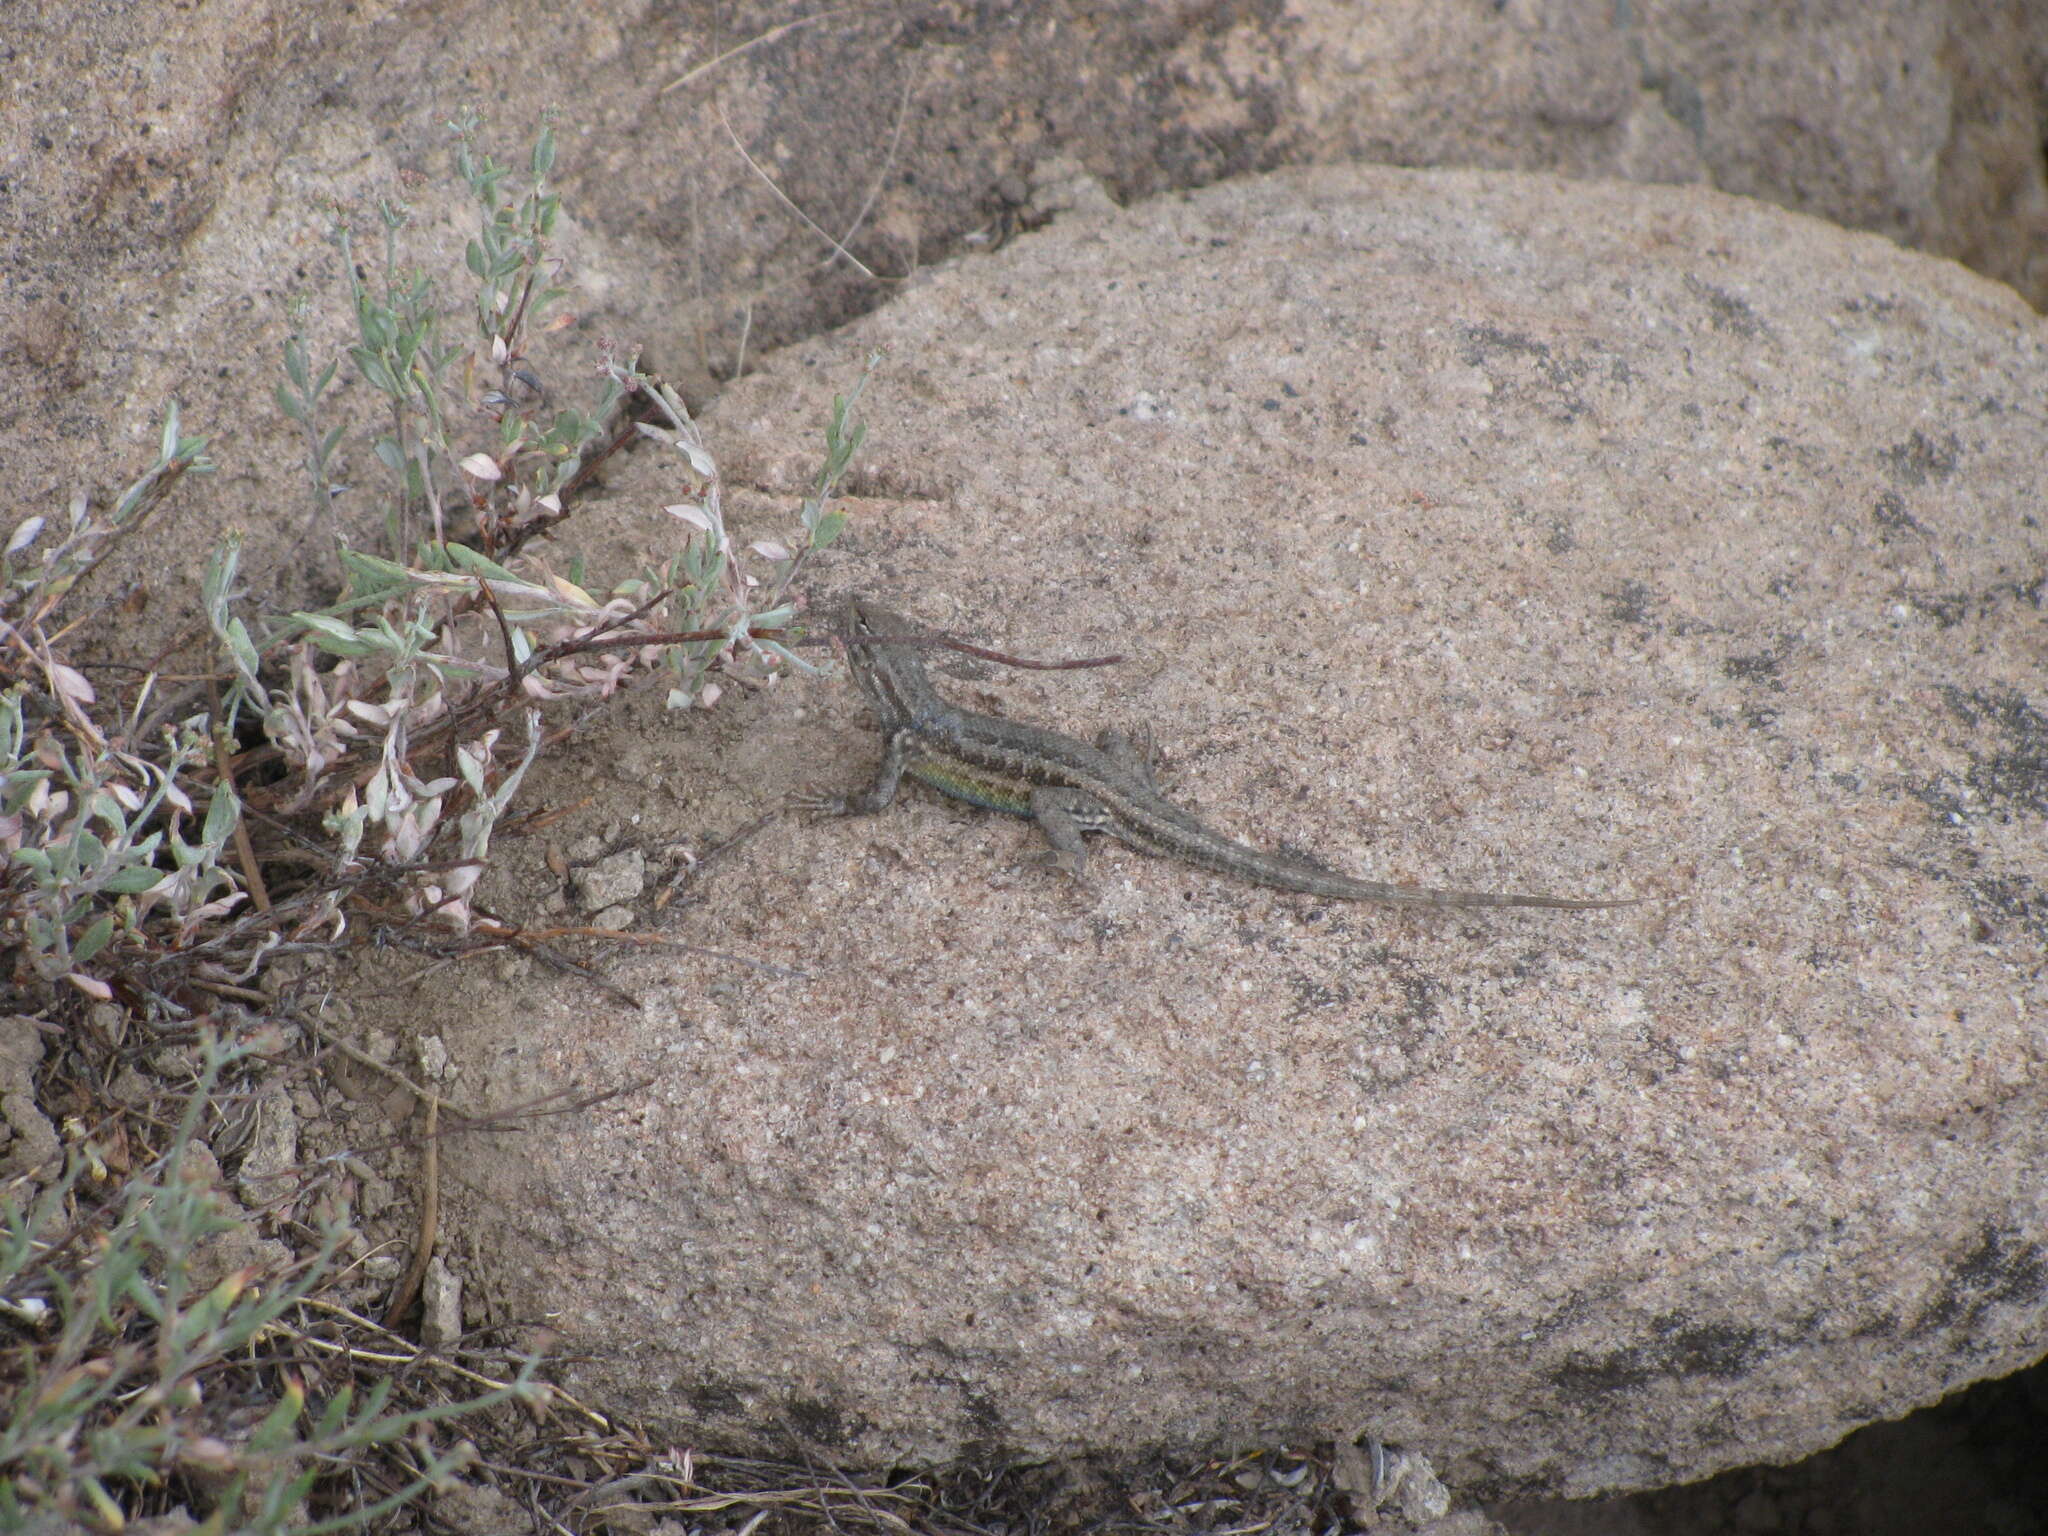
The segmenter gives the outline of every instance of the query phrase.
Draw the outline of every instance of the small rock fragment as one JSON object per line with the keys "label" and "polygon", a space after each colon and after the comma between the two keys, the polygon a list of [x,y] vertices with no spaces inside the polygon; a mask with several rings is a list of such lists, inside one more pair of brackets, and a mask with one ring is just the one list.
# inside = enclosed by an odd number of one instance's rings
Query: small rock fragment
{"label": "small rock fragment", "polygon": [[646,880],[646,862],[644,853],[635,847],[613,854],[578,872],[573,882],[577,897],[586,910],[600,910],[632,902],[644,892]]}
{"label": "small rock fragment", "polygon": [[461,1283],[459,1278],[450,1272],[442,1259],[437,1256],[429,1260],[422,1286],[421,1340],[430,1347],[438,1347],[452,1342],[462,1334]]}

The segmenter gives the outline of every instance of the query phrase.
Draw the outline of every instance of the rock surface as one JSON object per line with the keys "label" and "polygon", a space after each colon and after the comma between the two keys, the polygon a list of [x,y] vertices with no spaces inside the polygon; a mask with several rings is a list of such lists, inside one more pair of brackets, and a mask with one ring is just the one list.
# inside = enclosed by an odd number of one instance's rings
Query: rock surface
{"label": "rock surface", "polygon": [[48,1118],[35,1103],[34,1074],[44,1055],[44,1042],[34,1020],[23,1015],[0,1015],[0,1182],[24,1179],[33,1187],[54,1178],[62,1169],[62,1143]]}
{"label": "rock surface", "polygon": [[[880,303],[919,265],[1041,223],[1065,202],[1063,167],[1079,165],[1122,201],[1285,164],[1361,159],[1714,183],[1960,257],[2048,303],[2048,9],[2028,0],[1926,0],[1770,9],[1701,1],[1622,8],[1585,1],[1447,6],[1436,0],[1103,6],[1083,0],[996,7],[941,0],[792,12],[785,0],[604,1],[568,11],[532,0],[291,8],[263,0],[136,0],[119,5],[9,5],[0,50],[0,430],[10,446],[0,477],[21,512],[59,513],[80,488],[104,505],[145,467],[166,400],[182,401],[187,429],[213,439],[221,476],[158,514],[165,537],[106,571],[138,592],[121,625],[124,648],[148,654],[191,627],[193,592],[227,516],[247,540],[243,567],[258,595],[285,609],[325,602],[333,567],[308,556],[303,531],[333,514],[364,543],[382,526],[368,451],[353,447],[337,467],[356,492],[317,509],[307,491],[299,432],[272,404],[292,299],[313,301],[307,336],[316,358],[340,356],[350,304],[329,231],[336,205],[349,212],[366,274],[381,269],[380,198],[412,212],[399,263],[454,285],[475,213],[449,172],[448,121],[475,104],[488,116],[483,147],[518,163],[544,106],[561,109],[562,254],[573,264],[588,325],[622,338],[700,398],[740,361]],[[531,360],[569,404],[589,374],[585,336],[568,352],[538,347]],[[363,422],[383,409],[343,371],[330,419]],[[833,259],[822,227],[862,264]]]}
{"label": "rock surface", "polygon": [[[1796,1456],[2040,1352],[2048,1149],[2041,661],[2043,324],[2005,291],[1945,263],[1722,195],[1505,176],[1335,170],[1279,175],[1062,225],[931,277],[850,331],[787,351],[725,397],[707,423],[712,448],[781,515],[811,474],[826,403],[878,344],[894,359],[871,391],[854,531],[819,579],[884,591],[918,615],[1030,656],[1130,653],[1121,668],[1044,675],[940,664],[954,698],[1087,734],[1105,721],[1151,723],[1175,794],[1229,829],[1380,878],[1655,898],[1625,912],[1429,914],[1313,902],[1104,847],[1085,891],[1034,865],[1030,828],[915,794],[873,822],[778,821],[694,875],[655,923],[694,950],[635,954],[607,973],[640,1007],[522,966],[429,981],[403,1012],[435,1019],[474,1094],[503,1107],[574,1085],[644,1087],[505,1140],[451,1139],[443,1163],[467,1269],[504,1316],[547,1316],[585,1391],[661,1426],[880,1458],[1286,1435],[1399,1442],[1463,1492],[1599,1494]],[[878,743],[843,686],[799,681],[681,722],[643,703],[536,782],[542,800],[596,803],[563,839],[630,822],[649,850],[708,849],[800,790],[860,783]],[[500,910],[556,885],[538,848],[508,843]]]}

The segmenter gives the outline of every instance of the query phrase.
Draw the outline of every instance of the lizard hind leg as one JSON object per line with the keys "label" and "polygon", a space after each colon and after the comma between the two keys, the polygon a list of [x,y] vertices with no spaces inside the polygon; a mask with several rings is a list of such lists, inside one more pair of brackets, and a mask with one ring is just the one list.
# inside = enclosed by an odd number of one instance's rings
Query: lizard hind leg
{"label": "lizard hind leg", "polygon": [[1101,830],[1104,818],[1099,802],[1085,791],[1066,786],[1037,786],[1030,793],[1030,813],[1050,847],[1050,860],[1077,882],[1085,880],[1087,853],[1083,834],[1090,830]]}

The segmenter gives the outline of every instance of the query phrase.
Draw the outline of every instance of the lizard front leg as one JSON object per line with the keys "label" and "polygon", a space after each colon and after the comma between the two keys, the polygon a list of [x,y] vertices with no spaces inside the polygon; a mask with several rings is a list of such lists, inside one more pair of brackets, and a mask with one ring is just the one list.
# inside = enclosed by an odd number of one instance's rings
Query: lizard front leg
{"label": "lizard front leg", "polygon": [[827,815],[839,816],[875,814],[888,807],[894,800],[908,760],[912,731],[900,730],[890,734],[886,740],[884,755],[873,784],[865,793],[851,796],[831,796],[808,794],[799,797],[797,803],[801,808]]}

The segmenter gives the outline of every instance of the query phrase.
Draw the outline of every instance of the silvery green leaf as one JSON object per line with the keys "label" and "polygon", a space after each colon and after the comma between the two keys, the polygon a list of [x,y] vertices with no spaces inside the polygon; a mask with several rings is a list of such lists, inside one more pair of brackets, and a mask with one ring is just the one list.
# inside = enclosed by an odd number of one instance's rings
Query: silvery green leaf
{"label": "silvery green leaf", "polygon": [[214,789],[203,831],[203,839],[208,845],[221,846],[239,821],[240,807],[233,793],[222,784]]}
{"label": "silvery green leaf", "polygon": [[112,911],[100,916],[75,943],[71,957],[73,966],[84,964],[103,949],[112,938],[115,930],[116,917]]}
{"label": "silvery green leaf", "polygon": [[12,555],[25,548],[37,538],[45,526],[45,518],[39,514],[26,519],[16,527],[5,548],[5,554]]}
{"label": "silvery green leaf", "polygon": [[491,579],[517,583],[520,579],[516,575],[469,546],[451,542],[447,546],[447,551],[454,563],[465,570]]}
{"label": "silvery green leaf", "polygon": [[229,621],[222,633],[238,669],[248,678],[255,679],[260,667],[260,658],[241,618],[234,618]]}

